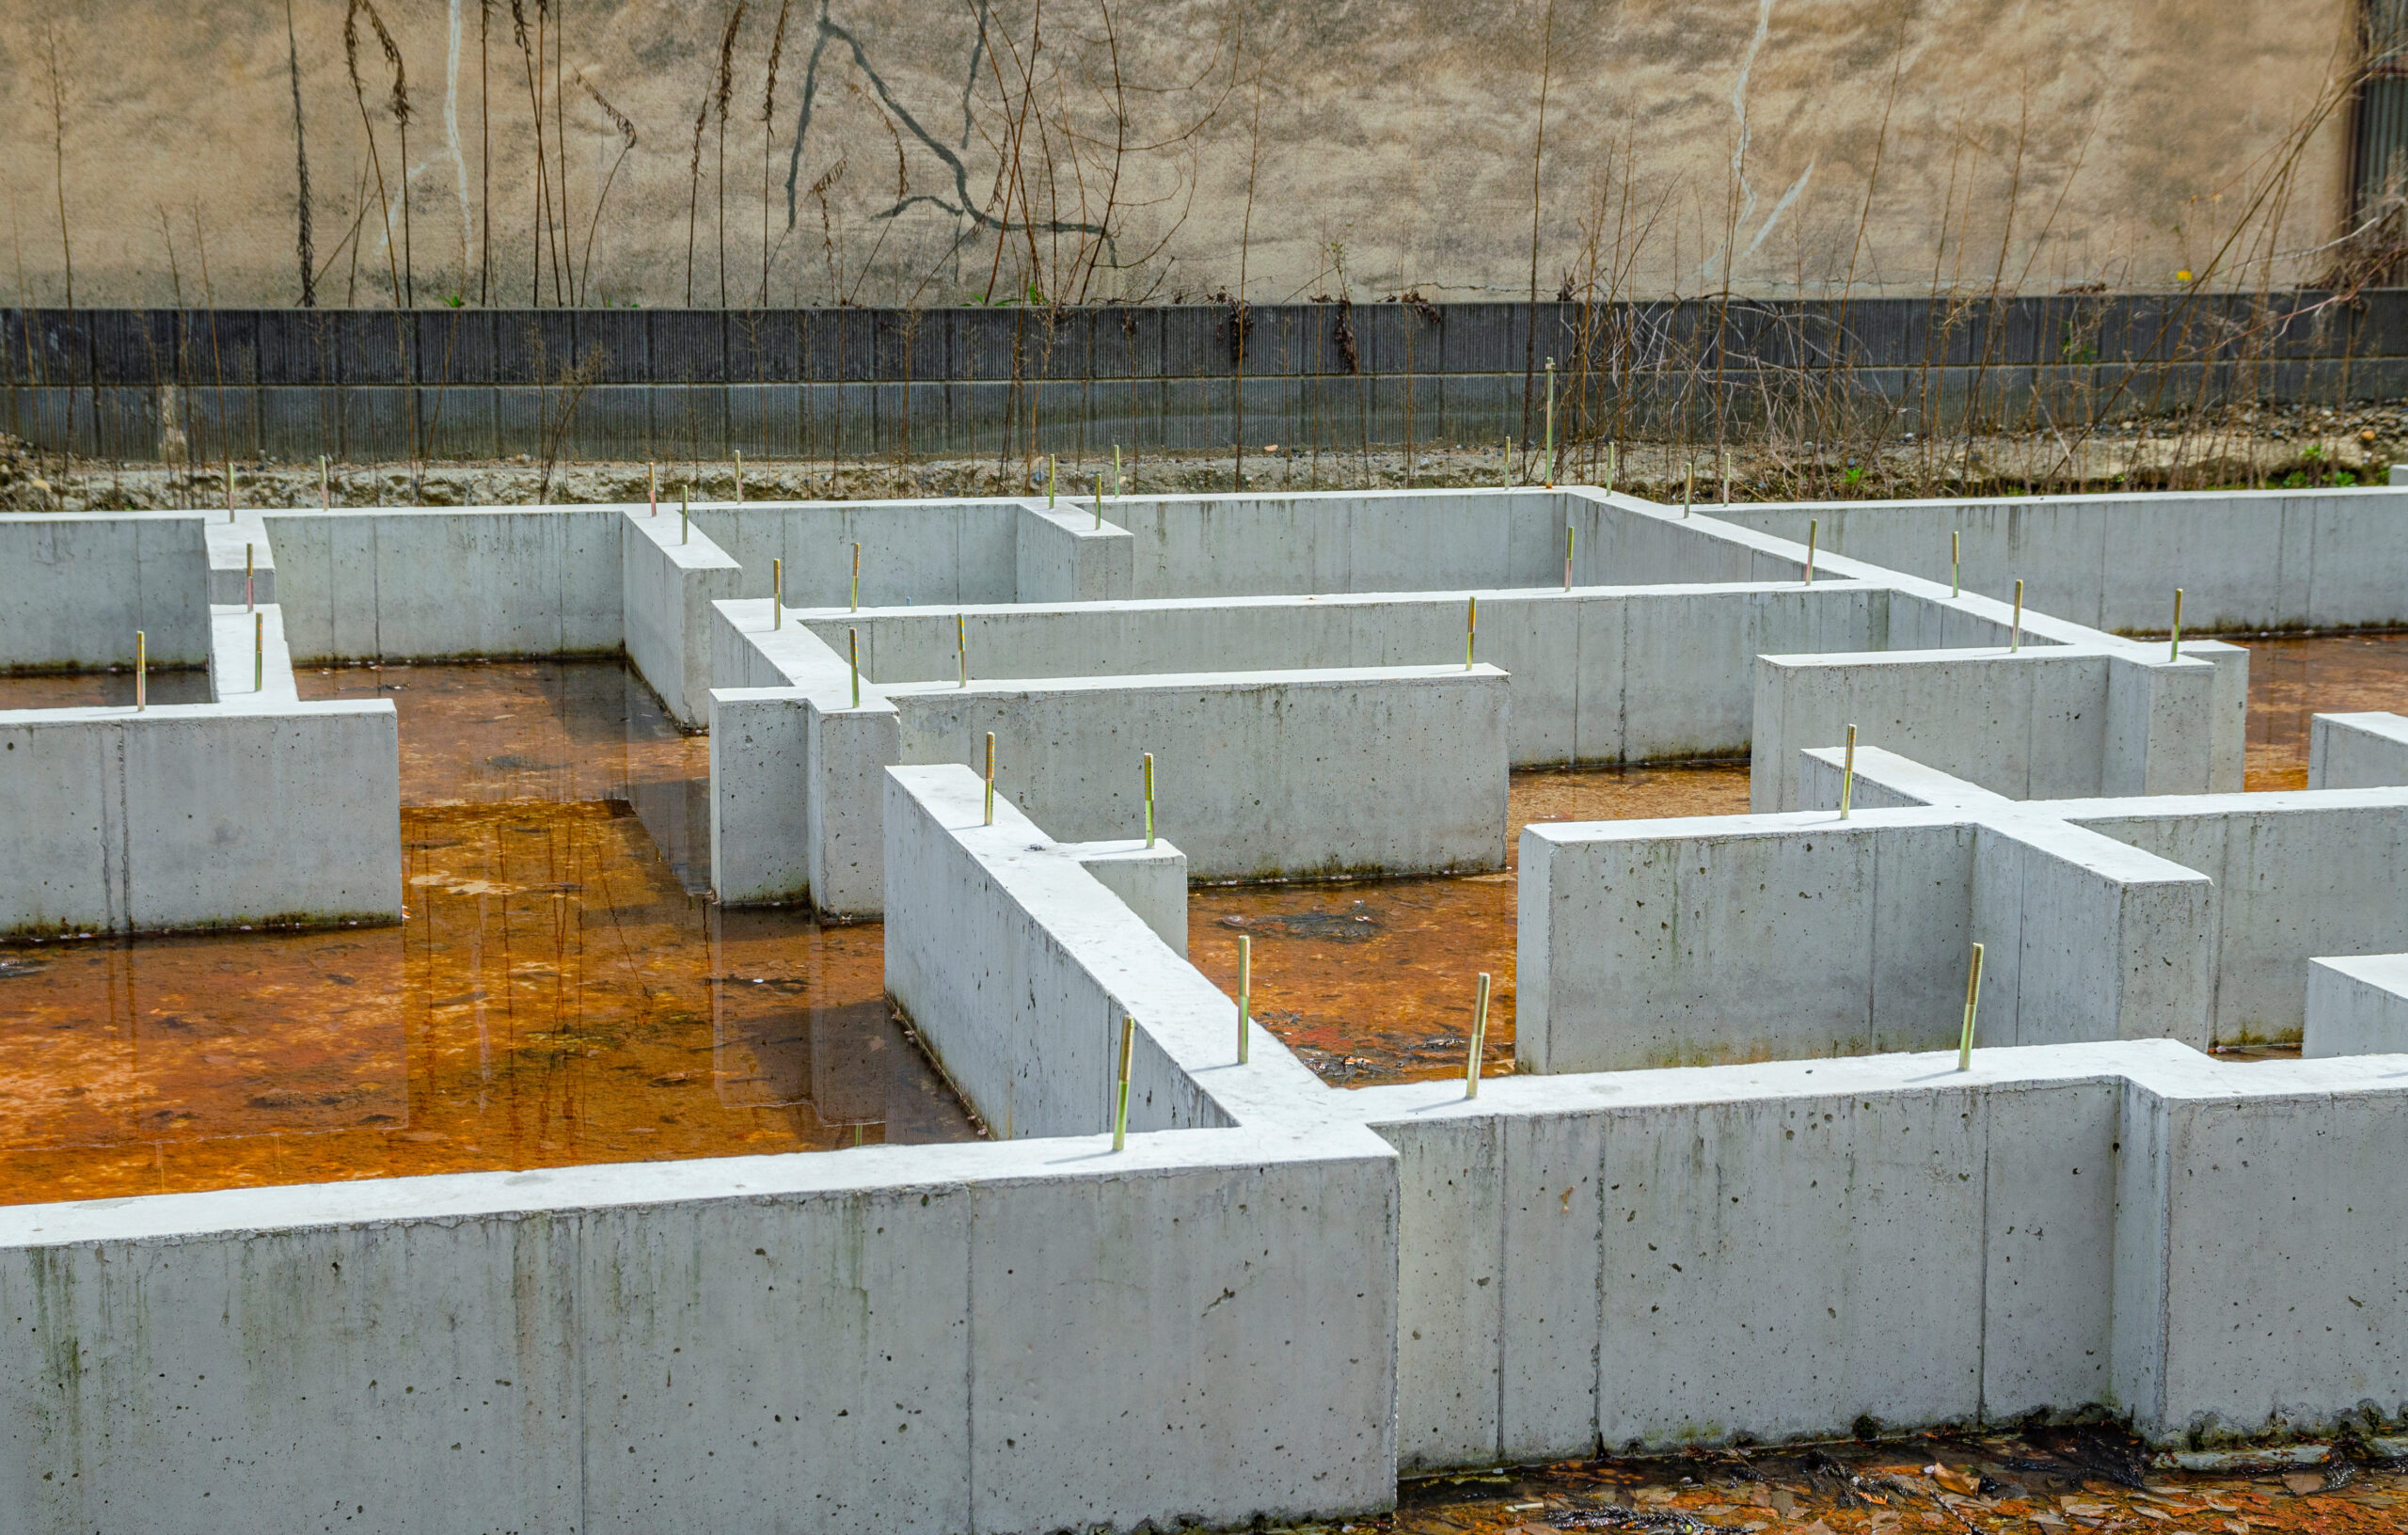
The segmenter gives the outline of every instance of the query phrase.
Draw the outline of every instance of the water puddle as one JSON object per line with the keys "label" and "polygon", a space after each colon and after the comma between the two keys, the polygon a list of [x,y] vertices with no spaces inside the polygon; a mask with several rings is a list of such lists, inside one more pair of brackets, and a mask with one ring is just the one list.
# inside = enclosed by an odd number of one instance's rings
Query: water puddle
{"label": "water puddle", "polygon": [[[56,942],[0,946],[0,1203],[449,1172],[832,1148],[873,1142],[971,1139],[976,1130],[885,1007],[879,926],[825,927],[791,910],[723,911],[707,903],[707,740],[682,735],[619,660],[302,669],[304,698],[390,698],[400,717],[407,919],[398,928]],[[1450,1077],[1463,1071],[1477,972],[1495,976],[1484,1069],[1513,1067],[1515,874],[1196,890],[1190,899],[1191,955],[1207,975],[1233,992],[1237,937],[1253,936],[1256,1015],[1334,1085]],[[2304,783],[2309,714],[2408,706],[2408,636],[2346,636],[2253,642],[2248,786]],[[1532,821],[1730,815],[1747,810],[1746,766],[1718,765],[1515,774],[1510,798],[1513,831]],[[131,704],[134,679],[125,672],[0,678],[0,708]],[[205,701],[204,673],[151,673],[154,703]]]}
{"label": "water puddle", "polygon": [[630,804],[688,891],[708,890],[708,737],[682,734],[649,688],[621,660],[610,659],[422,665],[392,664],[297,671],[296,688],[303,700],[389,699],[399,719],[402,803],[406,807],[436,807],[525,799],[562,802],[619,800]]}
{"label": "water puddle", "polygon": [[679,736],[615,661],[309,673],[323,694],[384,691],[402,715],[405,921],[396,928],[49,942],[0,948],[0,1204],[464,1171],[838,1148],[861,1144],[972,1139],[975,1129],[890,1013],[882,995],[882,929],[875,925],[824,928],[797,910],[722,910],[695,897],[642,817],[644,796],[682,806],[707,745]]}
{"label": "water puddle", "polygon": [[2378,711],[2408,713],[2408,633],[2247,641],[2250,669],[2245,788],[2256,792],[2306,787],[2310,722],[2313,714]]}
{"label": "water puddle", "polygon": [[[1257,886],[1197,886],[1190,894],[1189,939],[1192,962],[1235,998],[1237,937],[1252,936],[1253,1015],[1332,1085],[1367,1085],[1459,1075],[1465,1069],[1478,973],[1492,973],[1493,990],[1482,1062],[1485,1074],[1511,1071],[1513,1056],[1516,875],[1510,871],[1464,877]],[[1744,764],[1515,773],[1509,799],[1514,840],[1527,823],[1741,814],[1747,810],[1749,773]]]}

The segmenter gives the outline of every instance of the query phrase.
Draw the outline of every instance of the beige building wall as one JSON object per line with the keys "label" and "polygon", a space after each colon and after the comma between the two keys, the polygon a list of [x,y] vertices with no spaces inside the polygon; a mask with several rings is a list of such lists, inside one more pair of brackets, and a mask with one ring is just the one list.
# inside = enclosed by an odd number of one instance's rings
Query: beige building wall
{"label": "beige building wall", "polygon": [[[388,305],[400,277],[418,303],[942,304],[1038,293],[1073,299],[1248,297],[1523,296],[1536,283],[1631,294],[1989,289],[2309,280],[2344,225],[2354,0],[1433,0],[1285,6],[1218,0],[1031,5],[1024,0],[39,0],[0,20],[0,199],[8,218],[9,302],[63,303],[89,304],[293,305],[302,297],[293,64],[309,179],[311,283],[320,305]],[[399,53],[409,109],[404,140],[377,22]]]}

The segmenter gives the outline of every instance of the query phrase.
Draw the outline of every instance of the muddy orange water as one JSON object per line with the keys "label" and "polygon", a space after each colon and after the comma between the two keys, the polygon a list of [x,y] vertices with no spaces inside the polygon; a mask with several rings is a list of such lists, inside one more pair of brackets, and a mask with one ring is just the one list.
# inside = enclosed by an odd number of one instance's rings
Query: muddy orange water
{"label": "muddy orange water", "polygon": [[[1237,937],[1252,935],[1252,1014],[1326,1081],[1338,1085],[1364,1085],[1454,1075],[1464,1070],[1479,972],[1494,977],[1482,1070],[1491,1074],[1510,1070],[1513,1055],[1515,874],[1510,871],[1468,877],[1243,887],[1199,886],[1191,891],[1189,926],[1191,961],[1234,997]],[[1516,773],[1509,800],[1513,843],[1529,822],[1725,815],[1747,811],[1749,772],[1744,764]]]}
{"label": "muddy orange water", "polygon": [[[398,928],[0,946],[0,1202],[970,1136],[974,1129],[883,1007],[880,927],[822,928],[796,911],[722,911],[694,897],[705,883],[706,741],[679,734],[621,662],[602,661],[303,670],[304,697],[390,697],[401,718],[408,920]],[[1233,991],[1236,936],[1254,935],[1257,1015],[1332,1084],[1361,1085],[1460,1072],[1477,972],[1495,975],[1486,1068],[1511,1069],[1514,888],[1512,872],[1459,878],[1195,890],[1190,951],[1203,972]],[[2251,641],[2250,787],[2304,782],[2307,716],[2318,711],[2408,707],[2408,635]],[[1732,814],[1747,808],[1744,766],[1516,774],[1510,802],[1515,833],[1528,821]],[[78,677],[0,677],[0,708],[130,704],[133,678],[122,672]],[[154,701],[206,697],[199,673],[152,673]]]}
{"label": "muddy orange water", "polygon": [[2408,633],[2242,641],[2250,652],[2246,785],[2251,791],[2305,787],[2310,717],[2317,712],[2408,711]]}
{"label": "muddy orange water", "polygon": [[649,798],[681,813],[704,743],[679,737],[616,661],[345,671],[301,679],[316,697],[384,689],[402,717],[405,921],[396,927],[32,943],[0,947],[0,1203],[221,1187],[970,1138],[975,1130],[884,1005],[880,926],[822,927],[793,910],[723,911],[692,895],[635,812]]}

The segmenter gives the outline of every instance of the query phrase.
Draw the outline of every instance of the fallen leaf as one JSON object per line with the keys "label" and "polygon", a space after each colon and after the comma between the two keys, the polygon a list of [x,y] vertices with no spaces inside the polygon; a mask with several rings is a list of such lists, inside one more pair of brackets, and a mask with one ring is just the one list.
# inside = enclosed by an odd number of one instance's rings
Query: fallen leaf
{"label": "fallen leaf", "polygon": [[2324,1478],[2321,1472],[2300,1471],[2284,1474],[2281,1480],[2286,1487],[2296,1495],[2305,1496],[2323,1491]]}
{"label": "fallen leaf", "polygon": [[1941,1487],[1960,1495],[1971,1495],[1978,1492],[1980,1481],[1978,1475],[1969,1471],[1952,1468],[1936,1464],[1926,1471]]}

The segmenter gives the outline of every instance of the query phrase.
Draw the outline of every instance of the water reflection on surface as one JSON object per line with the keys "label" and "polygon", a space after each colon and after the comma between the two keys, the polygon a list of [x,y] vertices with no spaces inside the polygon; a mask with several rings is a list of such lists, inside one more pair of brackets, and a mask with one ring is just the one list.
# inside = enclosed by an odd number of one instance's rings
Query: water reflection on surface
{"label": "water reflection on surface", "polygon": [[2246,787],[2254,792],[2305,787],[2308,766],[2310,720],[2314,714],[2379,711],[2408,713],[2408,633],[2245,641],[2250,666],[2247,728]]}
{"label": "water reflection on surface", "polygon": [[335,672],[348,697],[372,686],[396,701],[404,756],[404,922],[397,927],[42,942],[0,947],[0,1203],[222,1187],[971,1138],[975,1129],[890,1013],[882,997],[882,927],[823,927],[796,909],[724,911],[691,894],[638,815],[644,794],[682,806],[705,744],[678,736],[615,661]]}
{"label": "water reflection on surface", "polygon": [[623,660],[609,658],[434,665],[400,664],[298,670],[295,684],[303,700],[387,698],[394,704],[399,724],[403,805],[444,806],[523,799],[629,803],[688,891],[708,890],[708,737],[683,734],[642,679]]}
{"label": "water reflection on surface", "polygon": [[[821,926],[795,910],[723,911],[697,897],[707,882],[707,740],[682,735],[622,661],[302,669],[303,697],[389,697],[400,720],[407,919],[399,928],[39,942],[0,947],[0,1202],[971,1137],[976,1130],[889,1012],[882,997],[882,928]],[[1256,1015],[1331,1084],[1361,1085],[1461,1073],[1477,972],[1495,976],[1486,1070],[1512,1068],[1515,873],[1457,878],[1195,889],[1190,901],[1191,952],[1199,969],[1233,993],[1236,937],[1254,936]],[[2303,783],[2309,714],[2408,706],[2408,635],[2252,641],[2250,787]],[[1744,813],[1745,765],[1515,774],[1510,798],[1514,832],[1529,822]],[[0,708],[131,704],[132,673],[0,678]],[[152,701],[206,698],[204,673],[152,673]]]}

